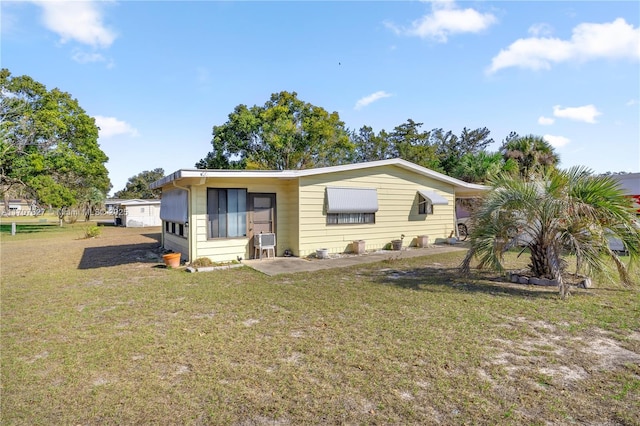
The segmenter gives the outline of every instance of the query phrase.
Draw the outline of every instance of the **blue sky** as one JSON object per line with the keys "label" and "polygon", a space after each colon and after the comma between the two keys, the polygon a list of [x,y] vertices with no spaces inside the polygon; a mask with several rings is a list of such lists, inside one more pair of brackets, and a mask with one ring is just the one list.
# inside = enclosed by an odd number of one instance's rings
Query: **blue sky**
{"label": "blue sky", "polygon": [[297,91],[299,99],[338,113],[349,129],[357,129],[364,125],[389,130],[410,118],[423,124],[423,129],[443,128],[459,134],[463,128],[487,127],[496,143],[489,148],[495,151],[510,131],[543,136],[554,145],[563,166],[584,165],[596,172],[640,172],[640,3],[635,1],[504,1],[366,2],[282,1],[278,2],[210,1],[108,1],[102,2],[2,1],[1,65],[16,75],[28,75],[47,86],[69,92],[101,128],[99,144],[110,159],[107,164],[114,191],[123,189],[129,177],[161,166],[167,174],[182,168],[190,168],[210,150],[212,126],[223,124],[236,105],[263,105],[275,91]]}

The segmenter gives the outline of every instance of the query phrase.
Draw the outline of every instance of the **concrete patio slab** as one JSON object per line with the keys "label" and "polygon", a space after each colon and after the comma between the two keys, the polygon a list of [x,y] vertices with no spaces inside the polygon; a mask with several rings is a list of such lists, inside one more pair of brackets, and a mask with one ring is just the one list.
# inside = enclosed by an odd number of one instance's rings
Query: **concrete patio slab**
{"label": "concrete patio slab", "polygon": [[269,276],[302,272],[310,272],[377,262],[393,258],[399,258],[419,257],[432,255],[455,251],[463,251],[468,249],[468,244],[457,244],[453,245],[443,244],[435,244],[425,248],[416,248],[412,247],[397,251],[383,251],[371,252],[360,255],[352,255],[348,254],[332,255],[327,259],[304,258],[294,257],[281,257],[245,260],[241,263]]}

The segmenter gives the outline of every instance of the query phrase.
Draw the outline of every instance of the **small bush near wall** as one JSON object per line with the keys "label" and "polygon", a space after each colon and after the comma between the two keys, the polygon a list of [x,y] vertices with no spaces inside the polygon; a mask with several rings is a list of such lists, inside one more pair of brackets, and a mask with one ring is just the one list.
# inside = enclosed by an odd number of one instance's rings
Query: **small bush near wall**
{"label": "small bush near wall", "polygon": [[96,225],[92,225],[85,228],[85,238],[93,238],[98,237],[101,233],[101,228]]}
{"label": "small bush near wall", "polygon": [[214,266],[214,262],[210,259],[206,257],[202,257],[193,261],[193,262],[189,265],[197,268],[200,267],[207,267]]}

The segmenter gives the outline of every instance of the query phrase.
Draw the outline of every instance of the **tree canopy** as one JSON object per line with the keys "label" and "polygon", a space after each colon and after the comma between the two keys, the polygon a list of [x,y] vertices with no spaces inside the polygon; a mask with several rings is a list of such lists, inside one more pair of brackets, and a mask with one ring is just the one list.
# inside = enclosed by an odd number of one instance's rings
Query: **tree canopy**
{"label": "tree canopy", "polygon": [[554,150],[552,145],[539,136],[533,135],[520,136],[512,132],[505,140],[500,149],[505,161],[512,160],[517,163],[520,175],[526,178],[533,178],[551,168],[555,168],[558,164],[560,160],[558,155]]}
{"label": "tree canopy", "polygon": [[389,131],[383,129],[376,133],[372,127],[366,125],[357,130],[347,130],[336,112],[329,113],[324,109],[298,99],[297,94],[284,91],[275,94],[262,106],[237,105],[229,116],[227,122],[213,127],[212,151],[195,164],[197,168],[224,169],[300,169],[399,158],[468,182],[482,183],[502,172],[529,174],[547,167],[555,167],[559,159],[552,146],[540,137],[531,135],[522,137],[513,132],[504,140],[500,152],[488,152],[488,147],[494,142],[487,127],[473,129],[465,127],[459,134],[440,128],[423,130],[423,124],[410,118]]}
{"label": "tree canopy", "polygon": [[129,199],[160,199],[161,189],[156,189],[154,190],[150,189],[150,184],[164,177],[164,168],[157,168],[150,171],[144,171],[134,176],[129,178],[127,183],[123,189],[114,193],[114,198]]}
{"label": "tree canopy", "polygon": [[336,112],[330,113],[324,109],[298,99],[297,94],[284,91],[272,94],[270,99],[262,106],[255,106],[238,105],[228,117],[228,121],[222,125],[213,127],[212,151],[195,165],[199,168],[238,168],[279,170],[288,169],[300,169],[341,164],[347,162],[353,151],[353,147],[344,124]]}
{"label": "tree canopy", "polygon": [[91,193],[96,190],[105,195],[111,187],[105,163],[109,160],[98,144],[98,129],[93,118],[89,116],[69,94],[58,89],[47,90],[44,85],[27,76],[13,77],[8,69],[1,69],[0,74],[0,184],[3,196],[19,191],[25,192],[40,203],[56,207],[69,207],[90,198],[96,198]]}

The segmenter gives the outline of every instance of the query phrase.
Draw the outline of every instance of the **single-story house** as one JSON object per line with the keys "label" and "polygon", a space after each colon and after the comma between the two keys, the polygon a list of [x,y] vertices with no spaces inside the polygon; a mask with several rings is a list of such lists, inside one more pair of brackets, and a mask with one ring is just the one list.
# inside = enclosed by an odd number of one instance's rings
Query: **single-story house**
{"label": "single-story house", "polygon": [[400,159],[390,159],[370,162],[301,170],[268,171],[262,170],[227,170],[181,169],[151,184],[152,189],[162,188],[160,216],[162,220],[162,241],[164,248],[182,254],[182,259],[189,261],[205,257],[221,262],[254,257],[254,234],[274,233],[276,237],[276,256],[287,254],[306,256],[324,248],[329,253],[350,252],[354,241],[365,240],[365,250],[381,249],[404,236],[403,246],[414,245],[418,236],[428,236],[431,243],[456,233],[455,198],[477,196],[489,188],[465,182]]}
{"label": "single-story house", "polygon": [[118,209],[120,209],[120,205],[123,201],[127,201],[126,199],[110,198],[106,200],[105,199],[104,206],[105,206],[106,214],[116,216],[118,215]]}
{"label": "single-story house", "polygon": [[32,212],[35,207],[34,201],[23,199],[5,199],[3,207],[3,215],[14,216],[26,215]]}
{"label": "single-story house", "polygon": [[161,201],[158,199],[130,199],[128,200],[122,200],[112,208],[116,225],[122,225],[128,227],[142,227],[159,226],[163,223],[160,218],[160,208]]}

